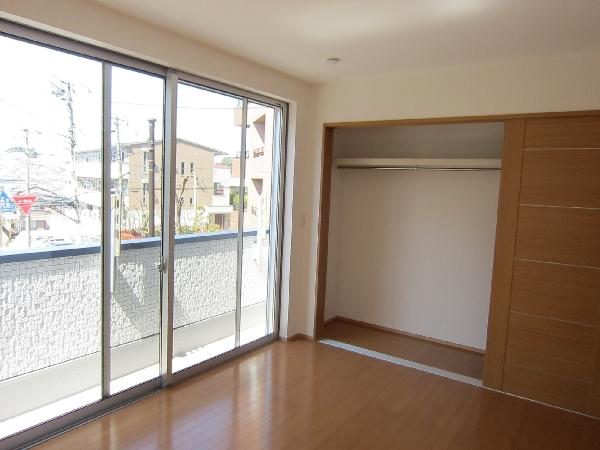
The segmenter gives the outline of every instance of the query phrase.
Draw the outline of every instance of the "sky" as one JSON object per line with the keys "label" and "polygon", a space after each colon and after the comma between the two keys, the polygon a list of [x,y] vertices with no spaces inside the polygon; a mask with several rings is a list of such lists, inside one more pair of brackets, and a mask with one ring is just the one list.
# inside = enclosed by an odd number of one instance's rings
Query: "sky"
{"label": "sky", "polygon": [[[44,180],[49,182],[49,189],[68,194],[72,187],[70,147],[68,137],[70,121],[65,96],[55,96],[55,91],[66,88],[68,82],[72,88],[76,151],[100,149],[102,141],[102,64],[95,60],[70,54],[0,35],[0,55],[3,65],[0,75],[0,189],[7,179],[19,182],[18,189],[24,189],[26,158],[25,153],[6,152],[10,148],[26,146],[26,133],[29,138],[29,147],[36,150],[37,157],[30,159],[30,178],[32,182]],[[148,119],[156,119],[155,138],[159,140],[163,138],[164,80],[160,77],[120,67],[112,67],[112,144],[146,141],[149,133]],[[242,129],[234,124],[234,110],[241,105],[239,99],[180,83],[178,90],[177,137],[214,148],[233,156],[239,154]],[[263,106],[249,104],[250,108]]]}
{"label": "sky", "polygon": [[[67,81],[73,86],[73,104],[77,146],[79,150],[99,148],[101,143],[102,66],[100,62],[12,39],[7,37],[0,37],[0,54],[4,63],[0,76],[0,153],[9,147],[25,146],[24,129],[29,129],[30,146],[47,155],[62,156],[68,155],[68,142],[66,138],[69,122],[66,102],[52,94],[56,86],[64,87]],[[223,151],[233,155],[239,151],[241,129],[233,124],[233,112],[238,103],[237,99],[184,85],[179,85],[177,137],[194,141]],[[113,120],[119,118],[121,142],[144,141],[148,139],[148,119],[157,118],[156,137],[162,137],[163,127],[162,119],[164,88],[164,82],[161,78],[121,68],[113,67],[112,98]],[[115,128],[113,124],[113,143],[116,138]]]}

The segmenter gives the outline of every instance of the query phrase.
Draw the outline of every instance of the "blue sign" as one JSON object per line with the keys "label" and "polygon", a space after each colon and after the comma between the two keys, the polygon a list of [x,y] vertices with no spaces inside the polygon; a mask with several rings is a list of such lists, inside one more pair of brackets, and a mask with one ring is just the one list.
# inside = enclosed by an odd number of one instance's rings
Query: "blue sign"
{"label": "blue sign", "polygon": [[4,191],[0,191],[0,212],[7,212],[14,213],[16,212],[16,208],[14,204],[9,197]]}

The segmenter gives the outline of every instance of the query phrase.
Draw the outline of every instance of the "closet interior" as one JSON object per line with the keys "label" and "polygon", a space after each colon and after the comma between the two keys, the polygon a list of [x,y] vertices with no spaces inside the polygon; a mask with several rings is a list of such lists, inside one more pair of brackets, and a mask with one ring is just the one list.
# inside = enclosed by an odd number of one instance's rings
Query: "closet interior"
{"label": "closet interior", "polygon": [[324,337],[345,344],[471,378],[481,383],[486,340],[504,129],[502,122],[412,125],[335,129],[333,141]]}

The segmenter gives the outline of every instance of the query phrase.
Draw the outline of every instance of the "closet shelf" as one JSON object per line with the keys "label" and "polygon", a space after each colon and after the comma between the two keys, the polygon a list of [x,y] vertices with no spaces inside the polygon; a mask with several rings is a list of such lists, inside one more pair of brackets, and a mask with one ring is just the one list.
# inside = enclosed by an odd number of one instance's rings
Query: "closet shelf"
{"label": "closet shelf", "polygon": [[374,169],[419,170],[500,170],[501,166],[501,159],[471,159],[449,158],[440,159],[436,158],[339,158],[335,160],[336,166],[341,169]]}

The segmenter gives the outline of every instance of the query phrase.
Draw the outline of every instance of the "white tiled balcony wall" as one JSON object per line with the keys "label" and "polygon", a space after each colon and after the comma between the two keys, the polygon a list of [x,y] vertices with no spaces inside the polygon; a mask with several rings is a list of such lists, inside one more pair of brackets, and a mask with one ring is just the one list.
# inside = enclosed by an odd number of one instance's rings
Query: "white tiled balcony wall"
{"label": "white tiled balcony wall", "polygon": [[[92,354],[100,350],[100,272],[100,253],[0,263],[0,381]],[[174,323],[176,328],[228,313],[235,309],[236,266],[236,234],[232,233],[217,239],[175,244],[175,306]],[[160,280],[155,264],[158,260],[160,247],[155,246],[123,250],[119,258],[112,307],[112,347],[159,334]],[[242,307],[265,301],[267,293],[268,238],[263,240],[260,250],[256,248],[256,236],[244,236]]]}

